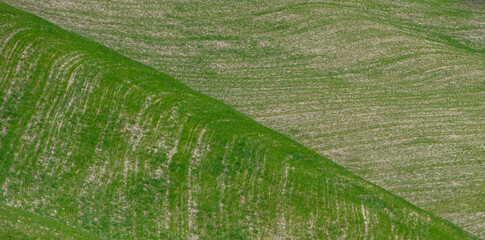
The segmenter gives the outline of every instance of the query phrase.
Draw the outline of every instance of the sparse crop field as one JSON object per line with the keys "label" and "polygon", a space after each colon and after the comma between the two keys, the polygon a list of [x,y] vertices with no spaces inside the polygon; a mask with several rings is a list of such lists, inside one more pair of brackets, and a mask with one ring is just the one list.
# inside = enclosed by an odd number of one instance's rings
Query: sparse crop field
{"label": "sparse crop field", "polygon": [[447,219],[480,237],[485,236],[485,3],[477,0],[440,1],[436,0],[404,1],[370,0],[348,1],[266,1],[262,2],[240,1],[124,1],[62,0],[55,1],[1,0],[43,17],[63,27],[100,42],[134,59],[145,63],[182,81],[190,86],[226,103],[261,123],[292,138],[348,168],[357,174],[431,212]]}
{"label": "sparse crop field", "polygon": [[51,218],[45,218],[16,208],[5,206],[0,203],[0,239],[4,239],[8,240],[15,239],[77,239],[99,239],[76,229],[75,229]]}
{"label": "sparse crop field", "polygon": [[162,73],[123,56],[99,44],[63,30],[35,16],[0,3],[0,239],[90,239],[98,237],[102,239],[394,239],[477,239],[465,231],[356,176],[344,168],[287,137],[259,124],[224,104],[191,89]]}

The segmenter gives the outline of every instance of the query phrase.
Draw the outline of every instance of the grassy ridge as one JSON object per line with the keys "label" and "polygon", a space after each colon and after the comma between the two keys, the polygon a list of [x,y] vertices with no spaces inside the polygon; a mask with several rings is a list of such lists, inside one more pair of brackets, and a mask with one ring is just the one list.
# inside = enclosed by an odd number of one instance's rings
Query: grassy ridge
{"label": "grassy ridge", "polygon": [[169,77],[120,55],[100,45],[63,30],[41,19],[0,3],[0,160],[0,203],[49,218],[105,239],[164,238],[172,239],[189,238],[215,239],[260,238],[308,238],[331,239],[340,238],[385,239],[389,238],[422,239],[474,239],[470,235],[452,224],[427,213],[378,187],[365,181],[332,162],[284,136],[258,124],[223,104],[190,89]]}
{"label": "grassy ridge", "polygon": [[485,237],[485,209],[483,172],[485,168],[485,104],[485,57],[485,4],[479,0],[397,0],[243,1],[148,1],[130,0],[120,1],[66,0],[60,1],[2,0],[55,22],[62,27],[99,42],[129,57],[170,75],[191,87],[226,103],[262,124],[286,135],[349,169],[358,175],[400,196],[422,208],[447,219],[478,236]]}

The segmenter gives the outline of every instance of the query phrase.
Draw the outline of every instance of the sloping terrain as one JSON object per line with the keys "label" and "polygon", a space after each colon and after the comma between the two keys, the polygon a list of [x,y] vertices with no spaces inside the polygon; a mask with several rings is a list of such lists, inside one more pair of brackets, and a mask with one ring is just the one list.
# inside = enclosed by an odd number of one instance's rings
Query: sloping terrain
{"label": "sloping terrain", "polygon": [[0,239],[53,239],[99,239],[72,228],[48,218],[44,218],[31,213],[0,204]]}
{"label": "sloping terrain", "polygon": [[[120,55],[105,47],[59,28],[37,17],[0,3],[0,203],[45,219],[48,226],[51,220],[103,239],[182,239],[295,238],[342,239],[474,239],[471,235],[450,223],[426,212],[351,173],[345,169],[288,138],[253,121],[220,102],[192,90],[164,74]],[[13,236],[21,238],[22,229],[17,226]],[[15,217],[10,224],[2,218],[2,225],[15,225]]]}
{"label": "sloping terrain", "polygon": [[485,3],[479,0],[397,0],[251,1],[165,1],[23,0],[2,0],[34,13],[170,75],[191,87],[222,101],[262,124],[286,135],[321,154],[329,157],[358,175],[377,184],[419,206],[451,221],[479,236],[485,237],[485,87]]}

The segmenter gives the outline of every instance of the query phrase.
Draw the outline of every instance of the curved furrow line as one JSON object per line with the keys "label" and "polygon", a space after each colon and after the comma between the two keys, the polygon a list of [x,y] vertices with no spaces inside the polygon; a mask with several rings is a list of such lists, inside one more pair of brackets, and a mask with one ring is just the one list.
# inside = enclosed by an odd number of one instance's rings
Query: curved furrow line
{"label": "curved furrow line", "polygon": [[[5,1],[53,21],[68,29],[100,42],[134,59],[174,76],[190,86],[222,101],[261,123],[290,137],[321,154],[329,156],[352,171],[426,209],[454,221],[474,234],[483,237],[483,205],[480,197],[484,188],[480,173],[484,169],[483,134],[485,123],[482,117],[485,96],[483,87],[485,77],[483,51],[484,5],[477,1],[415,1],[411,2],[380,0],[338,1],[315,2],[305,6],[302,1],[279,1],[222,3],[218,1],[192,2],[168,1],[161,3],[146,1],[56,1],[42,2],[27,0]],[[48,115],[50,120],[79,119],[72,129],[89,137],[88,132],[102,132],[106,129],[122,130],[125,125],[135,132],[123,130],[123,136],[138,144],[145,142],[134,137],[136,129],[145,128],[139,121],[149,119],[134,107],[127,108],[124,101],[135,101],[142,106],[145,100],[136,100],[137,84],[125,82],[114,91],[96,90],[100,87],[80,82],[91,94],[79,101],[84,103],[81,116],[76,113],[77,100],[66,102],[70,94],[60,96],[55,103],[72,112]],[[59,137],[67,124],[43,128],[37,151],[56,149],[40,143],[49,140],[49,129]],[[139,112],[141,118],[129,124],[118,122],[122,118],[103,106],[113,103],[117,106],[113,111]],[[108,119],[92,129],[82,125],[82,114]],[[454,187],[453,177],[468,174],[470,185]],[[410,166],[437,165],[441,162],[450,168],[415,168],[417,175],[407,173]],[[102,153],[105,160],[110,153],[117,157],[130,157],[133,149],[123,148],[120,152]],[[141,169],[144,153],[135,149],[135,154],[142,154],[126,166]],[[372,216],[356,205],[353,211],[364,219],[363,214],[372,221]],[[2,118],[1,136],[7,136],[7,118]],[[3,80],[15,73],[16,67],[8,62],[8,73]],[[116,62],[100,60],[106,68],[118,67]],[[124,80],[131,81],[128,69],[121,68]],[[9,90],[11,82],[2,80],[0,87]],[[166,228],[183,229],[188,223],[172,226]],[[183,216],[163,216],[182,222]],[[96,155],[95,147],[91,147],[86,156]],[[285,234],[285,221],[281,221],[281,234]],[[314,223],[323,216],[311,215]],[[97,141],[90,144],[102,148],[103,144]],[[97,77],[103,79],[113,75],[106,73]],[[111,180],[121,177],[112,172]],[[125,166],[112,163],[119,170]],[[365,224],[358,227],[365,234]],[[437,186],[435,190],[423,186]],[[231,222],[221,216],[220,221]],[[179,232],[174,237],[186,236]],[[225,222],[224,227],[235,226]],[[122,221],[114,216],[112,221]],[[132,173],[134,179],[141,176]],[[175,149],[170,145],[165,150]],[[287,229],[286,234],[295,234]]]}

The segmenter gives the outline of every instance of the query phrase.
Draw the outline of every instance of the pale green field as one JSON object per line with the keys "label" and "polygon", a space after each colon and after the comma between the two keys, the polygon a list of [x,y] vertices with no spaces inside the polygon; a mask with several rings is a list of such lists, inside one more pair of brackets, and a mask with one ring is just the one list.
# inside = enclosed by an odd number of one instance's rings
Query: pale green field
{"label": "pale green field", "polygon": [[262,124],[282,133],[344,166],[360,176],[402,197],[422,208],[447,219],[480,237],[485,237],[485,7],[484,1],[448,0],[387,1],[383,0],[334,1],[165,1],[109,1],[75,0],[41,1],[35,0],[2,0],[43,17],[66,28],[103,44],[172,76],[190,86],[226,103]]}
{"label": "pale green field", "polygon": [[39,18],[0,3],[0,239],[89,239],[95,237],[103,239],[442,239],[477,239],[451,223],[426,212],[373,184],[362,179],[340,166],[285,136],[263,126],[218,101],[208,97],[149,67],[122,56],[105,47],[59,28]]}

